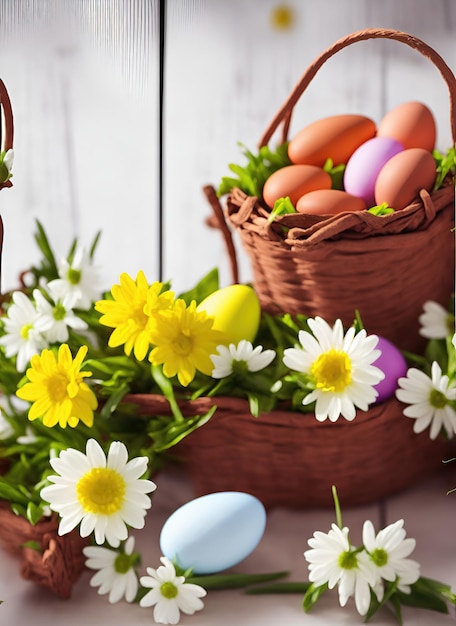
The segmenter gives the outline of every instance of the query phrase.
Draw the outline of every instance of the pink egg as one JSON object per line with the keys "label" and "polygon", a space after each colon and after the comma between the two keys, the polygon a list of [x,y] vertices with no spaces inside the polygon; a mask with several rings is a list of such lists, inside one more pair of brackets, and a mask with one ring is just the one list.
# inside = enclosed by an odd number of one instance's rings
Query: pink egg
{"label": "pink egg", "polygon": [[373,364],[384,372],[385,378],[374,387],[378,393],[377,402],[381,402],[393,396],[398,386],[397,383],[398,379],[406,375],[408,368],[407,363],[403,355],[397,347],[388,340],[380,336],[377,347],[381,352],[380,356]]}
{"label": "pink egg", "polygon": [[387,161],[400,152],[404,150],[403,145],[395,139],[388,137],[374,137],[364,143],[355,151],[347,162],[344,174],[344,187],[346,192],[363,199],[368,207],[375,206],[375,184],[380,171]]}

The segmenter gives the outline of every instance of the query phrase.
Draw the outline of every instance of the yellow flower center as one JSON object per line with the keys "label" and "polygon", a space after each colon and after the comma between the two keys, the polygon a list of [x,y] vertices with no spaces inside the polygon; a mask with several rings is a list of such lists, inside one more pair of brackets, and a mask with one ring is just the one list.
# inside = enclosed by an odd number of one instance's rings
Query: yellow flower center
{"label": "yellow flower center", "polygon": [[442,392],[437,389],[432,389],[430,394],[429,401],[430,405],[435,408],[439,409],[443,409],[448,403],[446,396]]}
{"label": "yellow flower center", "polygon": [[27,324],[22,327],[20,332],[21,338],[26,340],[27,339],[29,334],[33,327],[32,324]]}
{"label": "yellow flower center", "polygon": [[93,468],[78,481],[76,487],[77,497],[86,512],[98,515],[110,515],[120,510],[123,504],[126,490],[126,484],[124,478],[116,471],[110,468]]}
{"label": "yellow flower center", "polygon": [[376,548],[371,555],[371,558],[374,563],[379,567],[381,567],[387,564],[388,560],[388,553],[382,548]]}
{"label": "yellow flower center", "polygon": [[178,591],[177,587],[171,582],[170,581],[163,583],[160,588],[161,593],[164,597],[168,599],[172,599],[176,597],[178,595]]}
{"label": "yellow flower center", "polygon": [[281,4],[274,8],[271,14],[271,22],[273,27],[279,30],[285,30],[289,29],[293,26],[294,20],[294,14],[292,8],[284,4]]}
{"label": "yellow flower center", "polygon": [[60,321],[64,319],[66,315],[66,309],[61,303],[57,303],[53,310],[53,316],[56,321]]}
{"label": "yellow flower center", "polygon": [[192,338],[188,336],[181,332],[177,336],[172,343],[173,349],[175,353],[179,356],[187,356],[192,353],[193,347],[193,343]]}
{"label": "yellow flower center", "polygon": [[72,285],[76,285],[80,283],[81,279],[82,273],[81,271],[70,267],[67,272],[67,278],[68,282]]}
{"label": "yellow flower center", "polygon": [[352,382],[351,373],[351,361],[346,352],[339,350],[332,349],[321,354],[313,363],[311,367],[311,373],[316,383],[316,387],[326,392],[341,392]]}
{"label": "yellow flower center", "polygon": [[130,318],[133,322],[135,327],[141,329],[145,329],[148,323],[149,318],[144,312],[144,303],[140,303],[131,310]]}
{"label": "yellow flower center", "polygon": [[356,552],[352,551],[343,551],[339,556],[338,560],[338,564],[340,568],[349,570],[354,569],[358,567],[358,563],[357,559]]}
{"label": "yellow flower center", "polygon": [[49,377],[46,382],[49,399],[52,404],[57,404],[64,401],[68,396],[68,380],[66,376],[59,373]]}

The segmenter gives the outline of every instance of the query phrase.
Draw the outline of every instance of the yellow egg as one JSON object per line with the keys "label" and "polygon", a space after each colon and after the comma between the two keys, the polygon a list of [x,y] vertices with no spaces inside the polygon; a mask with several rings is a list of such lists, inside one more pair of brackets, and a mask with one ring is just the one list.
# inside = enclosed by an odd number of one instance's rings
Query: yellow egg
{"label": "yellow egg", "polygon": [[258,331],[261,314],[261,309],[257,294],[249,285],[235,284],[217,290],[204,299],[197,307],[197,311],[204,311],[210,316],[214,318],[213,328],[222,332],[226,338],[226,344],[232,343],[236,344],[243,339],[248,341],[253,342]]}

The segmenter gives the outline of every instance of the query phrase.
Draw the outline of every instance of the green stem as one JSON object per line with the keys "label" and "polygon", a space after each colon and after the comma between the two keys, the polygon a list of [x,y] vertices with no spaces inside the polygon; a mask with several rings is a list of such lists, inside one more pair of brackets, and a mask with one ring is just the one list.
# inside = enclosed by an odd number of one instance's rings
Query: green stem
{"label": "green stem", "polygon": [[264,585],[260,587],[253,587],[246,590],[246,593],[250,595],[273,594],[282,594],[305,593],[312,583],[309,582],[290,582],[286,583],[279,583],[268,585]]}
{"label": "green stem", "polygon": [[194,575],[186,579],[187,583],[197,584],[208,590],[213,589],[231,589],[247,587],[247,586],[275,580],[287,576],[289,572],[284,571],[280,572],[261,574],[226,574],[204,575]]}
{"label": "green stem", "polygon": [[332,493],[334,502],[337,526],[341,529],[343,528],[341,509],[336,487],[333,484],[332,489]]}
{"label": "green stem", "polygon": [[181,422],[185,421],[185,419],[176,400],[174,393],[173,387],[171,381],[166,377],[164,375],[160,367],[152,364],[151,370],[153,378],[168,401],[174,417],[177,422]]}

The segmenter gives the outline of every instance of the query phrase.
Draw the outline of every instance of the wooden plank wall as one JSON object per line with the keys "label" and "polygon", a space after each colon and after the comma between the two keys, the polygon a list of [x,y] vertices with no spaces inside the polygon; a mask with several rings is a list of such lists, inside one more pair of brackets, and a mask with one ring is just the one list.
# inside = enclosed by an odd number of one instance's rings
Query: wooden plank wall
{"label": "wooden plank wall", "polygon": [[109,288],[123,270],[134,274],[140,266],[152,276],[157,271],[158,237],[157,223],[158,147],[158,0],[0,0],[0,75],[7,87],[12,101],[15,119],[15,141],[14,186],[1,194],[0,207],[5,229],[3,260],[3,289],[15,287],[18,273],[37,258],[33,238],[36,218],[43,223],[59,255],[65,255],[74,236],[89,246],[98,229],[104,229],[97,256],[104,288]]}
{"label": "wooden plank wall", "polygon": [[[119,272],[144,269],[151,281],[158,277],[158,0],[0,0],[0,75],[11,93],[16,123],[14,187],[0,193],[0,210],[5,224],[2,288],[14,287],[17,273],[33,261],[35,252],[31,242],[35,218],[39,218],[64,255],[73,235],[89,242],[98,229],[104,229],[98,257],[106,287],[118,279]],[[242,161],[238,140],[253,149],[266,127],[308,64],[339,37],[366,27],[388,27],[406,31],[423,39],[443,56],[450,67],[456,68],[456,3],[450,0],[289,0],[285,3],[294,16],[291,28],[282,31],[271,25],[271,13],[281,4],[273,0],[167,0],[166,24],[164,157],[163,246],[164,278],[171,278],[176,290],[185,289],[215,265],[220,268],[222,284],[231,281],[221,235],[204,224],[210,210],[201,190],[205,183],[217,184],[231,162]],[[359,43],[340,52],[321,69],[295,110],[292,132],[320,116],[357,111],[379,120],[388,109],[405,100],[422,100],[434,111],[439,130],[438,146],[445,150],[451,143],[448,91],[437,69],[417,52],[395,41],[379,40]],[[242,280],[250,279],[250,266],[239,249]]]}

